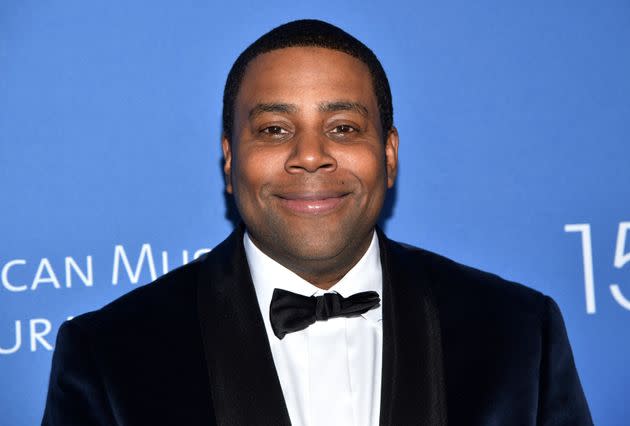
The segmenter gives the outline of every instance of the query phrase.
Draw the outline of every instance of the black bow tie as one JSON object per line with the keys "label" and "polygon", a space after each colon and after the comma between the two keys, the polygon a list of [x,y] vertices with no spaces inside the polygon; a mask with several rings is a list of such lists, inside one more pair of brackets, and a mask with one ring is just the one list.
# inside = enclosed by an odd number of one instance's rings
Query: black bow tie
{"label": "black bow tie", "polygon": [[336,293],[326,293],[321,296],[304,296],[276,288],[273,293],[270,309],[270,319],[272,330],[280,340],[288,333],[305,329],[316,321],[324,321],[336,317],[351,317],[360,315],[379,305],[380,298],[377,292],[373,291],[360,292],[346,298]]}

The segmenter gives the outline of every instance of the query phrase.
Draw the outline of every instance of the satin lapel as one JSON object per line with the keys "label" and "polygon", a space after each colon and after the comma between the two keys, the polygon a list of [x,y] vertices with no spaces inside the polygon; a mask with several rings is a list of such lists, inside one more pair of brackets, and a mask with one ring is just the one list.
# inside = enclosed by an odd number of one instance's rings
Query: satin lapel
{"label": "satin lapel", "polygon": [[217,425],[291,425],[257,301],[243,247],[243,229],[241,227],[210,253],[203,263],[198,288],[198,311],[210,382],[212,399]]}
{"label": "satin lapel", "polygon": [[382,232],[378,229],[383,273],[383,348],[380,426],[419,425],[433,426],[446,425],[447,414],[442,361],[442,350],[439,317],[435,301],[430,288],[430,278],[419,256],[395,242],[388,240]]}

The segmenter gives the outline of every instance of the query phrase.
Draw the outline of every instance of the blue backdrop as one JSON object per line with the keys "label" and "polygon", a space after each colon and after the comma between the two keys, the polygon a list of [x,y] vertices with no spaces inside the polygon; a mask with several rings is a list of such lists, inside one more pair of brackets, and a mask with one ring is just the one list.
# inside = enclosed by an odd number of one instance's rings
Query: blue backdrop
{"label": "blue backdrop", "polygon": [[401,166],[392,215],[384,224],[390,237],[415,244],[541,290],[555,298],[563,311],[585,391],[597,425],[623,425],[630,391],[630,189],[630,2],[620,1],[438,2],[394,1],[321,1],[306,5],[278,1],[256,2],[164,1],[110,2],[4,0],[0,7],[0,422],[4,425],[35,425],[41,419],[55,334],[65,318],[97,308],[219,243],[232,228],[225,215],[220,164],[220,103],[225,76],[238,53],[262,33],[287,20],[310,17],[328,20],[359,37],[379,55],[390,78],[394,97],[395,121],[401,135]]}

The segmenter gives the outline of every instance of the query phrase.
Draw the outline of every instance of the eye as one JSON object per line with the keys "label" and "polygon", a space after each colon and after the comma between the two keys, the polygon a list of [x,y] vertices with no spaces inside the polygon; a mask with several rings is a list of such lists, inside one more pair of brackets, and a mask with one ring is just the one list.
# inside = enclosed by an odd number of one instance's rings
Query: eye
{"label": "eye", "polygon": [[333,128],[331,132],[337,134],[347,134],[357,132],[358,130],[354,127],[350,125],[345,124],[341,124]]}
{"label": "eye", "polygon": [[271,136],[282,136],[288,134],[289,132],[285,129],[279,126],[270,126],[261,130],[261,133]]}

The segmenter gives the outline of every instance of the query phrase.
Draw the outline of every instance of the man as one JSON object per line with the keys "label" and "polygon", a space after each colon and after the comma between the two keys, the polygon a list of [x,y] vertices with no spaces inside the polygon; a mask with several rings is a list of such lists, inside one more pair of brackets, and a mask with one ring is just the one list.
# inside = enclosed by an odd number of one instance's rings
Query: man
{"label": "man", "polygon": [[239,56],[228,77],[224,94],[223,147],[227,193],[232,194],[244,224],[210,253],[103,308],[65,323],[59,331],[43,425],[447,425],[592,425],[559,310],[551,299],[531,289],[458,264],[434,254],[388,240],[375,226],[387,192],[396,179],[398,143],[388,81],[379,61],[367,47],[343,31],[319,20],[289,22],[262,36]]}

